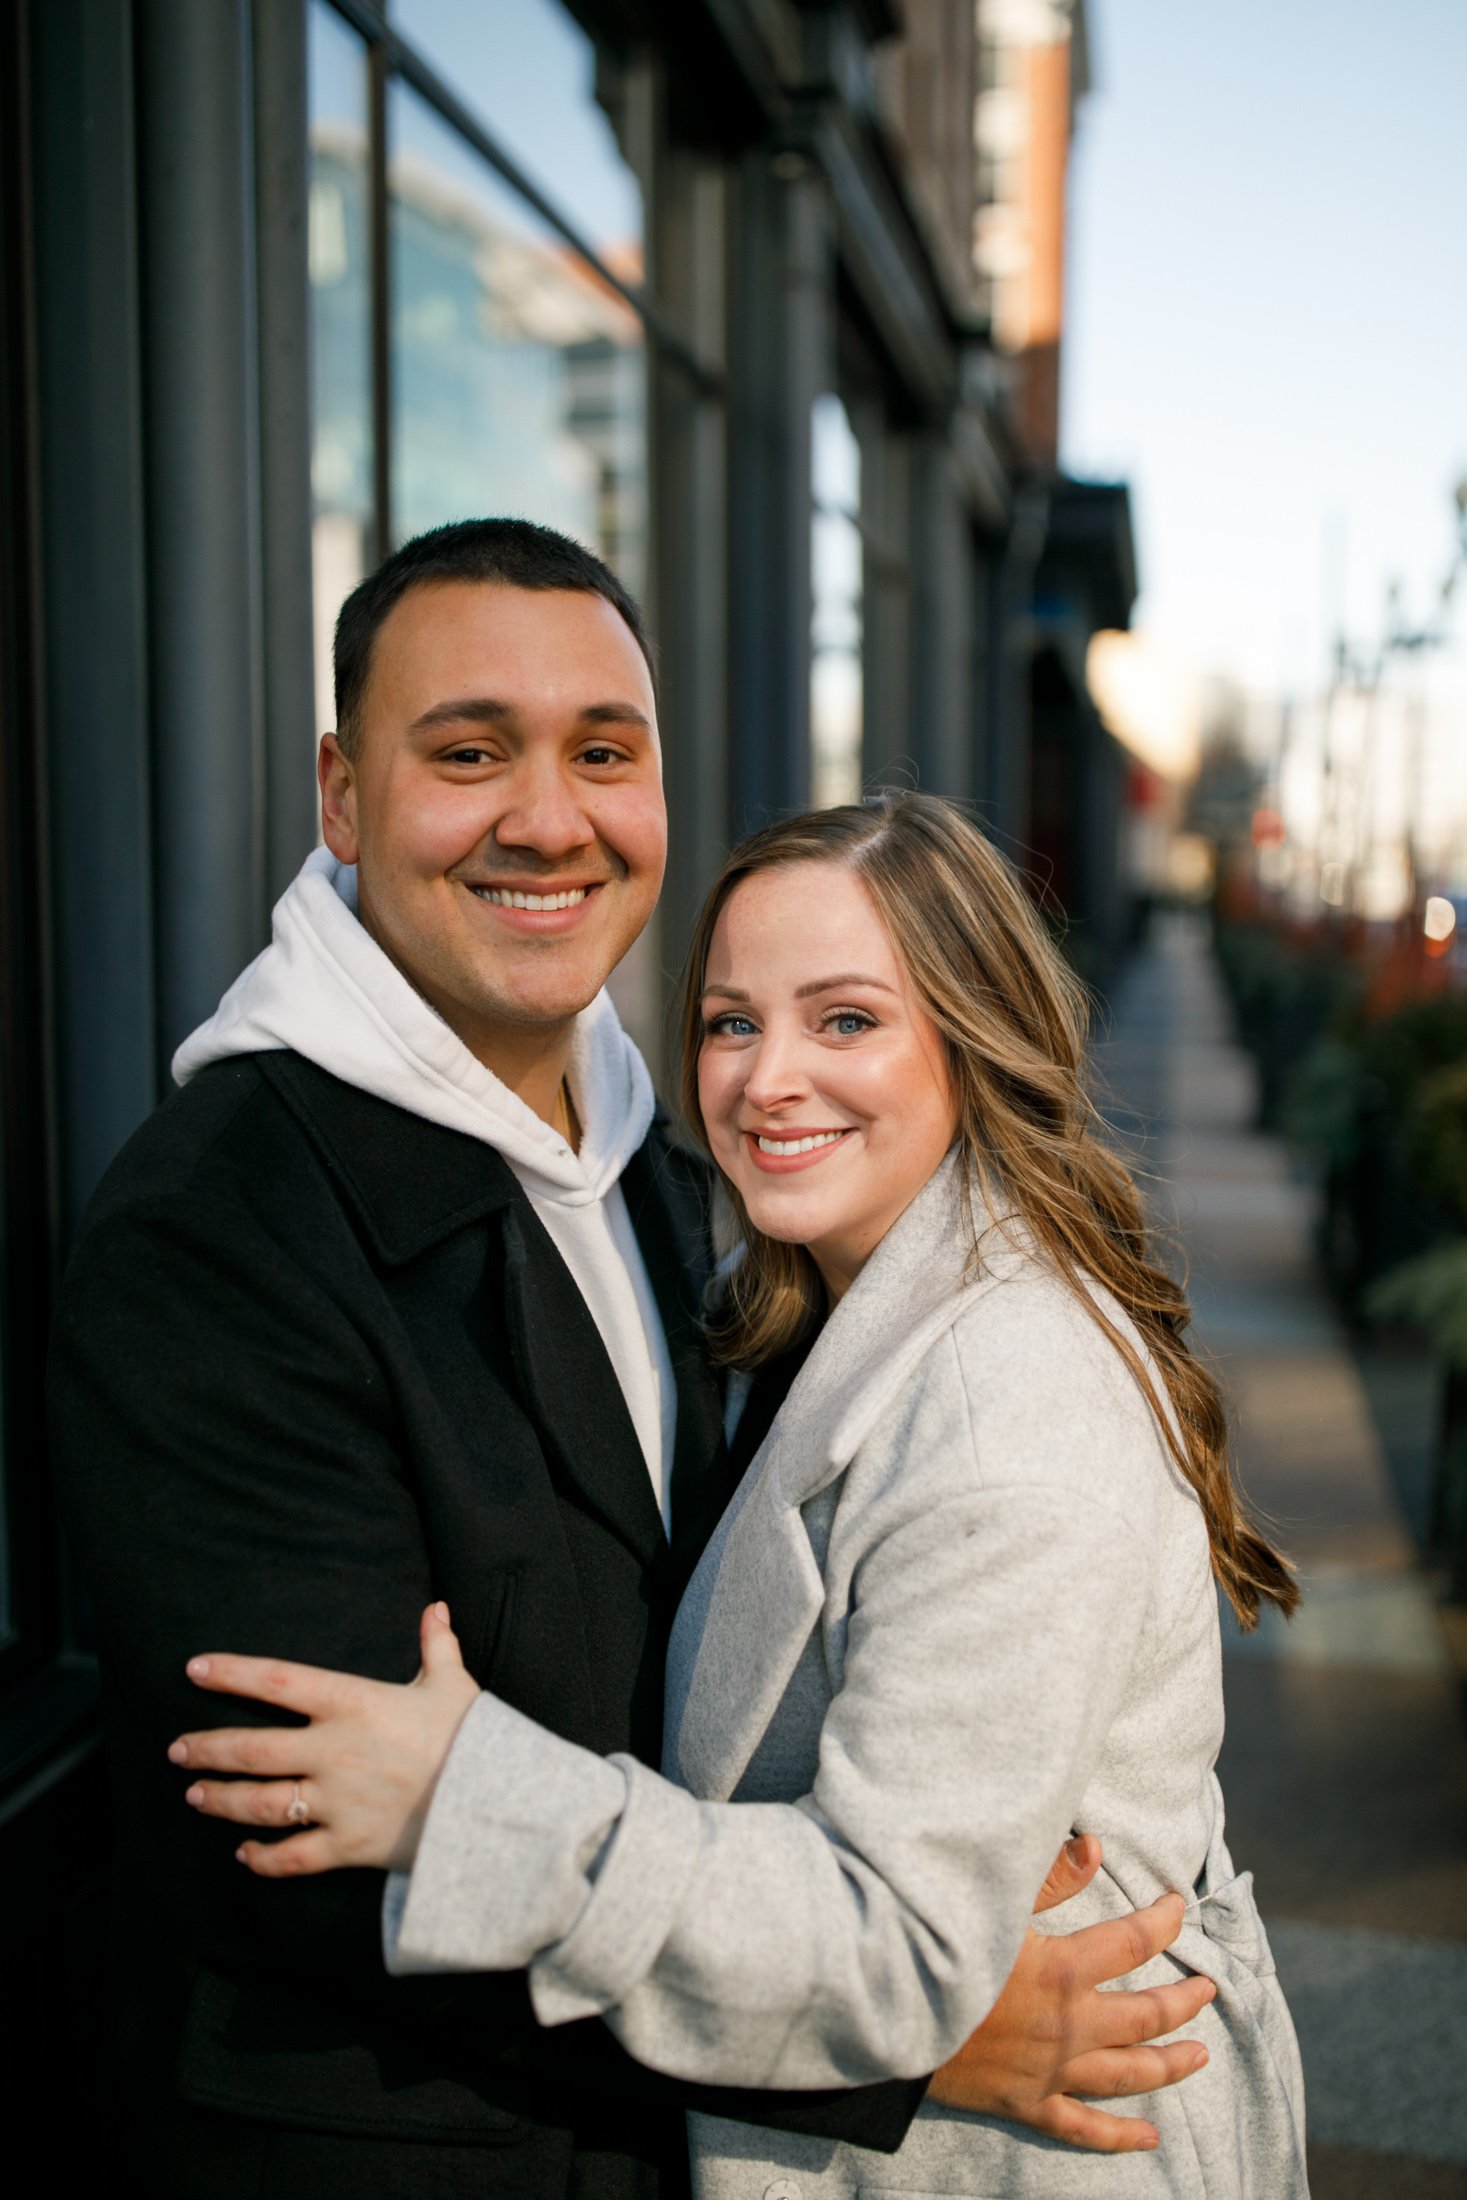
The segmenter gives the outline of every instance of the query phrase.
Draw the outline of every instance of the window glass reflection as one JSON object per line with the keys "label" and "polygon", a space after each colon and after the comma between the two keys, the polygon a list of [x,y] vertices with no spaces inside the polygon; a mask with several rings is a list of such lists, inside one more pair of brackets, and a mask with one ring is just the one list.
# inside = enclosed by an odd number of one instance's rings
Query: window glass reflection
{"label": "window glass reflection", "polygon": [[645,384],[642,323],[623,301],[405,85],[395,83],[391,92],[392,512],[398,541],[450,519],[491,513],[518,514],[571,533],[602,552],[636,593],[644,586],[646,515]]}
{"label": "window glass reflection", "polygon": [[595,95],[596,57],[592,41],[557,0],[393,0],[392,22],[561,213],[624,280],[642,280],[643,205],[638,180],[622,154],[611,122]]}
{"label": "window glass reflection", "polygon": [[863,545],[859,522],[861,491],[861,451],[843,403],[829,392],[815,401],[811,420],[812,538],[811,724],[812,798],[817,807],[859,800],[862,788],[863,682]]}
{"label": "window glass reflection", "polygon": [[365,44],[323,0],[310,0],[308,78],[310,127],[309,264],[311,304],[313,558],[317,729],[332,727],[331,636],[340,602],[366,571],[373,550],[373,446],[371,378],[370,231],[368,187],[368,70]]}

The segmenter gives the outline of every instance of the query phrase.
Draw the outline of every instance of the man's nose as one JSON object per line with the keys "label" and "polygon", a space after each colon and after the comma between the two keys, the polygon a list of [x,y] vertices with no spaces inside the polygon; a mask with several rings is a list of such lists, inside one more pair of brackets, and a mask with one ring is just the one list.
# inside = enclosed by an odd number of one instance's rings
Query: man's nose
{"label": "man's nose", "polygon": [[595,842],[595,832],[581,801],[580,790],[573,779],[555,766],[526,765],[515,776],[508,790],[509,799],[495,824],[494,837],[499,846],[526,848],[545,858],[560,859]]}

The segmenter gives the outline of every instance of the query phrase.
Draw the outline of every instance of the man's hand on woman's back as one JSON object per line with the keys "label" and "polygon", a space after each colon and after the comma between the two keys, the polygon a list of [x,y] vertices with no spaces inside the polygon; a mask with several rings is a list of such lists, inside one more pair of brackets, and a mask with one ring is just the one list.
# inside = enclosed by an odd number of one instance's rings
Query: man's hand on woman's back
{"label": "man's hand on woman's back", "polygon": [[[1155,2127],[1144,2119],[1106,2114],[1077,2096],[1108,2099],[1152,2092],[1190,2076],[1207,2061],[1206,2049],[1192,2039],[1150,2044],[1192,2020],[1215,1995],[1213,1982],[1196,1974],[1166,1986],[1126,1992],[1100,1992],[1102,1983],[1134,1971],[1165,1950],[1181,1928],[1183,1897],[1170,1893],[1145,1909],[1065,1935],[1044,1935],[1031,1928],[999,2000],[969,2040],[932,2078],[928,2096],[945,2107],[1004,2117],[1083,2149],[1113,2153],[1153,2149],[1159,2142]],[[1061,1849],[1036,1901],[1036,1911],[1054,1907],[1089,1885],[1101,1863],[1099,1839],[1081,1834]]]}

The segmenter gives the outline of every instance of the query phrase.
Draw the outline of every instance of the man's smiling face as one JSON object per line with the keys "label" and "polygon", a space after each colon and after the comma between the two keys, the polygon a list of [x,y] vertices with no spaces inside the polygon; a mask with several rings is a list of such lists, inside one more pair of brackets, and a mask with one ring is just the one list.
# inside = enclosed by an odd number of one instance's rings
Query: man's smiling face
{"label": "man's smiling face", "polygon": [[649,919],[660,887],[667,842],[660,753],[650,672],[635,638],[613,605],[595,593],[451,581],[413,586],[395,605],[376,634],[353,759],[328,735],[320,752],[324,837],[338,859],[358,865],[361,921],[413,984],[481,1060],[517,1053],[560,1030],[591,1001]]}

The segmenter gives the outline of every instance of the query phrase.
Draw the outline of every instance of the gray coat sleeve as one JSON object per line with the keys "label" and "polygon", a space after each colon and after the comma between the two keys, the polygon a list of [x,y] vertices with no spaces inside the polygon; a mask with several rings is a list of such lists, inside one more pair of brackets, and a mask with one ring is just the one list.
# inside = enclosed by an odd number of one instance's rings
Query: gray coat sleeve
{"label": "gray coat sleeve", "polygon": [[826,1713],[813,1792],[793,1804],[704,1803],[631,1760],[604,1762],[555,1739],[488,1698],[466,1720],[437,1790],[410,1885],[393,1896],[388,1961],[397,1970],[529,1967],[536,2014],[548,2025],[600,2013],[639,2061],[687,2079],[762,2087],[813,2088],[927,2073],[954,2051],[993,2004],[1014,1962],[1035,1892],[1071,1823],[1134,1663],[1144,1608],[1136,1534],[1117,1511],[1066,1488],[974,1486],[892,1524],[862,1561],[841,1686]]}

